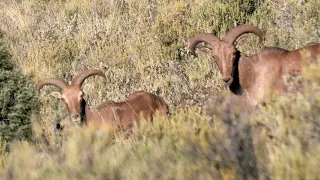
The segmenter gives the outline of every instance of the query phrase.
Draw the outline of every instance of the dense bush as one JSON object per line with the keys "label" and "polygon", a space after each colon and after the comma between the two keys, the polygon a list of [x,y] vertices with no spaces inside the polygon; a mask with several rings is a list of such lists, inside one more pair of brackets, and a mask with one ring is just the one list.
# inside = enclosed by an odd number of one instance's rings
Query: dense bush
{"label": "dense bush", "polygon": [[214,123],[205,115],[198,114],[195,108],[183,109],[173,114],[169,119],[157,117],[152,124],[143,121],[140,127],[134,127],[133,132],[129,137],[122,133],[112,136],[112,131],[107,127],[102,127],[98,130],[92,127],[81,129],[73,129],[63,132],[64,140],[62,144],[50,143],[52,144],[23,142],[14,144],[13,150],[5,160],[5,167],[0,172],[7,179],[41,179],[45,178],[56,179],[204,179],[319,179],[318,166],[320,162],[319,152],[320,144],[320,120],[319,116],[320,102],[319,90],[320,86],[319,82],[306,82],[300,94],[289,93],[276,101],[270,101],[266,107],[261,107],[254,116],[241,112],[230,113],[222,111],[220,106],[210,106],[208,110],[213,118]]}
{"label": "dense bush", "polygon": [[5,50],[4,45],[0,41],[0,134],[1,140],[6,141],[10,141],[14,139],[31,139],[31,117],[33,112],[35,112],[38,106],[37,101],[35,97],[35,91],[34,84],[31,80],[29,76],[26,76],[21,73],[18,68],[14,67],[14,65],[10,59],[9,53]]}

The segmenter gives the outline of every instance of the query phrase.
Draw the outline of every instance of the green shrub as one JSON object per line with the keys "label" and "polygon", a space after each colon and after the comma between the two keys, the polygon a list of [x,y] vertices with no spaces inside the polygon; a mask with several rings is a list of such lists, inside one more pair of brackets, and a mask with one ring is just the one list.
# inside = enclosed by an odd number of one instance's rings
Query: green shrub
{"label": "green shrub", "polygon": [[196,115],[196,108],[181,110],[169,119],[159,117],[154,119],[153,123],[142,121],[141,126],[133,129],[134,132],[127,138],[124,133],[117,134],[113,140],[110,129],[102,127],[99,130],[95,128],[72,129],[66,133],[65,140],[60,147],[54,151],[45,150],[52,147],[44,144],[41,152],[34,144],[26,142],[16,143],[12,151],[6,159],[6,168],[0,174],[4,177],[9,177],[13,179],[87,179],[202,179],[217,179],[226,178],[235,179],[237,174],[233,161],[234,155],[229,151],[230,145],[225,135],[226,131],[222,126],[219,130],[208,127],[208,122],[205,116],[201,115]]}
{"label": "green shrub", "polygon": [[33,111],[37,109],[38,105],[35,96],[35,86],[28,76],[23,75],[14,65],[11,61],[8,52],[4,49],[3,44],[0,44],[0,136],[3,141],[10,141],[14,139],[31,139],[31,116]]}
{"label": "green shrub", "polygon": [[319,151],[320,149],[320,117],[320,110],[319,79],[315,82],[303,82],[304,87],[299,93],[295,92],[288,93],[286,96],[283,96],[274,101],[268,103],[267,107],[261,109],[261,113],[253,119],[253,124],[258,123],[261,127],[255,129],[257,147],[256,154],[263,168],[268,171],[271,179],[319,179],[318,167],[316,164],[320,163]]}

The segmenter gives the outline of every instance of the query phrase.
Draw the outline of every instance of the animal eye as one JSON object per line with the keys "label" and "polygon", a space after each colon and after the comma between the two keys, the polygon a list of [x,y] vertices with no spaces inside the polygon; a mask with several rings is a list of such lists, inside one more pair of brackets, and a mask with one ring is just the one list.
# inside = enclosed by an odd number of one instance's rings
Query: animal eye
{"label": "animal eye", "polygon": [[79,99],[83,99],[84,93],[81,93],[79,97]]}

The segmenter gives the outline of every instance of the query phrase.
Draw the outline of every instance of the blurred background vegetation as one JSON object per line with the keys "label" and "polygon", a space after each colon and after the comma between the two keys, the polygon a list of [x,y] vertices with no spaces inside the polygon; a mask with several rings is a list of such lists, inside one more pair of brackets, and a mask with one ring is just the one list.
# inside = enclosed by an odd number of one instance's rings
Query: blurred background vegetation
{"label": "blurred background vegetation", "polygon": [[[22,74],[20,68],[15,67],[10,58],[10,56],[6,49],[4,44],[0,39],[0,140],[3,142],[8,142],[14,139],[30,139],[32,136],[31,121],[31,117],[38,112],[38,103],[35,92],[34,84],[29,76]],[[2,37],[1,33],[0,37]]]}
{"label": "blurred background vegetation", "polygon": [[[318,168],[320,164],[320,96],[318,92],[320,87],[319,64],[308,67],[304,70],[305,79],[298,93],[290,93],[267,103],[267,107],[260,107],[257,114],[253,117],[245,113],[229,112],[222,108],[228,90],[222,84],[219,73],[208,54],[200,53],[197,58],[187,55],[187,39],[201,32],[212,32],[221,38],[228,29],[241,24],[252,24],[264,30],[266,34],[265,42],[259,43],[255,36],[249,34],[245,44],[239,48],[243,54],[249,55],[257,52],[263,46],[275,46],[291,50],[320,40],[320,1],[312,0],[302,3],[298,0],[123,0],[1,0],[0,5],[0,28],[2,32],[0,56],[0,101],[1,105],[0,124],[1,141],[0,146],[0,178],[9,179],[187,179],[320,179]],[[79,129],[67,128],[62,132],[56,132],[54,128],[56,123],[65,119],[67,112],[65,105],[60,101],[49,96],[54,87],[46,87],[40,95],[35,98],[34,83],[43,78],[60,77],[68,81],[87,68],[95,68],[104,71],[108,79],[90,78],[85,82],[93,85],[85,97],[93,108],[105,100],[123,101],[132,91],[145,90],[161,96],[169,103],[172,114],[168,119],[158,117],[153,124],[144,123],[139,127],[133,128],[133,134],[128,137],[121,133],[113,137],[107,127],[98,130],[91,128]]]}

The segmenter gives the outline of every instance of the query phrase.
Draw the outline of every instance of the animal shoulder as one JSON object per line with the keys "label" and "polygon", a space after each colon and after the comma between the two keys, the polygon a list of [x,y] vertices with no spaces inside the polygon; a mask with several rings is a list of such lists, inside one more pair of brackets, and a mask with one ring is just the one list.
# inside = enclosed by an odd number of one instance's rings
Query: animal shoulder
{"label": "animal shoulder", "polygon": [[128,99],[134,99],[140,96],[150,96],[150,93],[149,93],[145,91],[137,91],[133,93],[128,96]]}
{"label": "animal shoulder", "polygon": [[106,108],[112,106],[117,106],[120,104],[118,102],[112,101],[107,101],[98,106],[98,109],[102,108]]}
{"label": "animal shoulder", "polygon": [[260,52],[262,54],[269,54],[282,53],[287,52],[289,51],[278,47],[265,47],[261,49]]}

